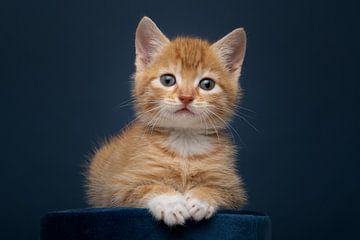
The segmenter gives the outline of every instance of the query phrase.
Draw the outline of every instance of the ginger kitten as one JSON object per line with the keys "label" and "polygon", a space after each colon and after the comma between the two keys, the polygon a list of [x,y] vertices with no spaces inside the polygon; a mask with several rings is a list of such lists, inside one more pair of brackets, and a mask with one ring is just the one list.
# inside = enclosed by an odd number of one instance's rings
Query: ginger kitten
{"label": "ginger kitten", "polygon": [[147,208],[156,219],[164,221],[169,226],[185,223],[187,219],[191,218],[197,221],[210,218],[219,208],[235,209],[243,206],[246,197],[242,182],[235,169],[235,148],[224,131],[234,112],[235,107],[240,97],[238,80],[245,53],[246,35],[242,28],[236,29],[213,44],[196,38],[179,37],[171,41],[162,33],[150,18],[144,17],[140,22],[136,31],[136,71],[134,77],[133,93],[137,118],[120,134],[97,150],[89,166],[87,174],[88,186],[87,194],[90,205],[94,207],[136,207]]}

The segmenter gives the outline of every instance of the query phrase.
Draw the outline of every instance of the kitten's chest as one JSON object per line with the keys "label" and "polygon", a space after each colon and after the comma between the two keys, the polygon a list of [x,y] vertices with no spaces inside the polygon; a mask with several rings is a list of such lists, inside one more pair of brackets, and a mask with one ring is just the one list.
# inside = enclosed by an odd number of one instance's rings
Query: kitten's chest
{"label": "kitten's chest", "polygon": [[198,155],[202,155],[210,153],[214,147],[214,143],[212,138],[208,136],[197,133],[190,130],[179,130],[171,132],[168,136],[162,138],[159,142],[160,146],[166,150],[172,153],[176,156],[182,158],[187,158]]}

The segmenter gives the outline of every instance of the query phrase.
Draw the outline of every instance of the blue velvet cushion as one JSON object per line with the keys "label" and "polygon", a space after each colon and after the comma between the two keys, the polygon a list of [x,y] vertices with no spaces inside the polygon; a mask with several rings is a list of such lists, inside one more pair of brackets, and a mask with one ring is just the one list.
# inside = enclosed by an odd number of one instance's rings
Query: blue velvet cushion
{"label": "blue velvet cushion", "polygon": [[187,221],[185,226],[178,226],[170,228],[164,224],[153,219],[146,209],[124,208],[116,208],[112,209],[81,209],[61,211],[48,213],[42,218],[41,227],[41,240],[95,240],[104,239],[108,240],[117,239],[144,239],[148,240],[161,239],[219,239],[258,240],[271,240],[271,227],[269,217],[255,212],[247,211],[240,211],[224,210],[220,211],[210,219],[198,222],[191,221]]}

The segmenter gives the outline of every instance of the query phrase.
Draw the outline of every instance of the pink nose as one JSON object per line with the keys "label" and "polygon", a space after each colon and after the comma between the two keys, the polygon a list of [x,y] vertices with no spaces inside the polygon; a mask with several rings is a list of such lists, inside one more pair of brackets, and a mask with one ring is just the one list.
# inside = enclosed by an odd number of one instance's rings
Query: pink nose
{"label": "pink nose", "polygon": [[185,105],[186,105],[192,102],[194,99],[192,96],[188,95],[181,95],[183,96],[179,96],[179,100]]}

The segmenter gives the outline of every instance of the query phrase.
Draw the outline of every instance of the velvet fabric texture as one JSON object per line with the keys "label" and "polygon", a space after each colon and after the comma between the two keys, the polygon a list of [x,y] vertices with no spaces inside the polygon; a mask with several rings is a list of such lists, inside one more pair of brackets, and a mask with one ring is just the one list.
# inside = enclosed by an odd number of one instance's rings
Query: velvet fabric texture
{"label": "velvet fabric texture", "polygon": [[115,208],[113,209],[82,209],[68,210],[48,213],[42,218],[41,225],[41,240],[95,240],[144,239],[148,240],[163,239],[218,239],[225,240],[229,239],[248,240],[271,240],[271,225],[269,216],[250,211],[242,211],[222,210],[217,213],[211,219],[198,222],[188,220],[184,226],[178,226],[170,228],[164,224],[153,219],[146,209],[128,208]]}

